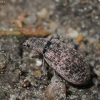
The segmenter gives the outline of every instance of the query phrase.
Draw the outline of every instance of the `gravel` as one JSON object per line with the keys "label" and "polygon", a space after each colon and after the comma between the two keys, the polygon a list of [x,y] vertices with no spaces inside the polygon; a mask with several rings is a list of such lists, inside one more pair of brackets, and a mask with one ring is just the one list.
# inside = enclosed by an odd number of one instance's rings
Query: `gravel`
{"label": "gravel", "polygon": [[[64,100],[100,100],[100,1],[98,0],[90,1],[92,0],[75,0],[77,1],[69,0],[33,0],[20,0],[5,0],[5,3],[0,3],[0,33],[3,31],[8,31],[9,27],[13,27],[18,26],[13,24],[13,21],[17,19],[19,15],[23,14],[21,13],[26,13],[25,19],[22,23],[21,21],[22,26],[25,26],[32,25],[36,27],[40,27],[44,29],[49,30],[51,31],[51,35],[54,34],[60,34],[66,38],[67,43],[73,47],[78,50],[85,56],[89,63],[91,68],[91,79],[89,83],[83,86],[75,86],[69,83],[65,82],[64,78],[62,80],[66,85],[66,96]],[[0,36],[0,100],[49,100],[51,99],[46,99],[45,94],[46,89],[51,85],[52,85],[51,80],[52,76],[52,70],[49,66],[48,70],[48,74],[43,76],[43,72],[41,67],[42,65],[42,60],[43,60],[41,56],[30,58],[30,57],[37,53],[33,50],[31,50],[22,46],[23,41],[23,37],[17,36],[10,36],[6,35],[8,36]]]}

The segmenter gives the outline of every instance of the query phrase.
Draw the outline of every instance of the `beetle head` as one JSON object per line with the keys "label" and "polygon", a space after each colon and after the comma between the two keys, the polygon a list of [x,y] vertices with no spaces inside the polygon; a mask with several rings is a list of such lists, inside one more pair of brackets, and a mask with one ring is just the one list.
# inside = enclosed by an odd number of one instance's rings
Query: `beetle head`
{"label": "beetle head", "polygon": [[28,46],[26,47],[30,48],[34,47],[36,39],[37,38],[30,38],[24,42],[23,45],[24,46]]}

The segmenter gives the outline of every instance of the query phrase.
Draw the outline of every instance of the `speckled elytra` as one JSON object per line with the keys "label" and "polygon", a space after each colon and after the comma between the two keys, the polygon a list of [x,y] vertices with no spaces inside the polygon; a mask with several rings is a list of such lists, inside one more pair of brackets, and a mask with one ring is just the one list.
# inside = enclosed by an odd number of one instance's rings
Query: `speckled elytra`
{"label": "speckled elytra", "polygon": [[43,63],[47,62],[49,66],[53,68],[55,72],[56,72],[66,80],[71,83],[74,84],[81,85],[87,83],[90,78],[90,68],[88,63],[86,62],[84,57],[83,56],[83,55],[73,48],[69,47],[66,43],[64,43],[57,38],[52,38],[49,40],[48,40],[45,38],[40,38],[32,37],[25,41],[23,45],[35,50],[43,55],[43,61],[44,59]]}

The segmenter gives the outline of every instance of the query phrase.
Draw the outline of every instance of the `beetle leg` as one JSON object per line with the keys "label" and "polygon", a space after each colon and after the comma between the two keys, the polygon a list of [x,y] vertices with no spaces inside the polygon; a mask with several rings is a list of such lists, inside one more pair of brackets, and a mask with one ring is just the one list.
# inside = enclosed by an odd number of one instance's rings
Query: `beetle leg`
{"label": "beetle leg", "polygon": [[47,75],[47,70],[45,65],[45,61],[43,57],[42,66],[42,70],[44,75]]}
{"label": "beetle leg", "polygon": [[54,70],[53,72],[54,74],[52,78],[51,77],[51,82],[62,81],[62,80],[59,76]]}

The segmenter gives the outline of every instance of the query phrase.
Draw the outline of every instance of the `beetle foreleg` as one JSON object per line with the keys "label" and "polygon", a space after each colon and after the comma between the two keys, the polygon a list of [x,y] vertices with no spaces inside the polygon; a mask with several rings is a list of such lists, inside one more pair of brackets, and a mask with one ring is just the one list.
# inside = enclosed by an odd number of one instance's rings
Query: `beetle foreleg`
{"label": "beetle foreleg", "polygon": [[45,59],[43,57],[42,66],[42,70],[44,75],[47,75],[47,70],[45,64]]}

